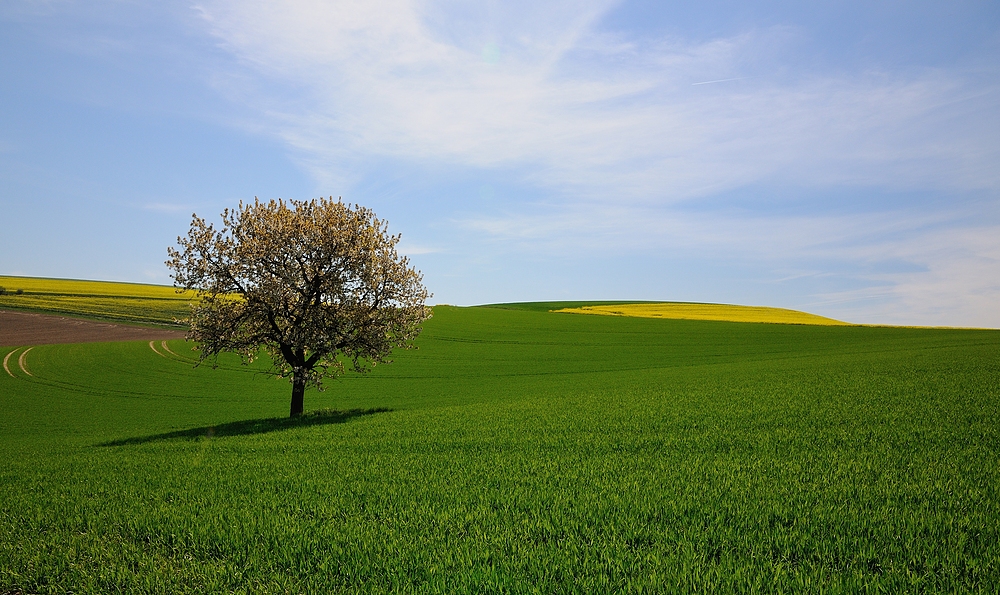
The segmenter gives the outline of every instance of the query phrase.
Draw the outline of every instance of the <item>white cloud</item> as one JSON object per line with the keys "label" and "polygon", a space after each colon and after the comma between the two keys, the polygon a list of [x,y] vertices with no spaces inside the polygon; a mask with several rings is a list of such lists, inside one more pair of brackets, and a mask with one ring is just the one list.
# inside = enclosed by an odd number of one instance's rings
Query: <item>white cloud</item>
{"label": "white cloud", "polygon": [[884,258],[896,258],[903,261],[919,264],[919,270],[867,275],[874,285],[864,289],[836,292],[821,297],[820,303],[826,302],[852,320],[860,322],[1000,328],[1000,311],[995,307],[1000,301],[1000,279],[996,273],[1000,268],[1000,224],[971,226],[925,232],[916,237],[884,242],[860,248]]}
{"label": "white cloud", "polygon": [[[614,3],[595,0],[581,2],[467,3],[292,0],[278,4],[260,1],[215,0],[198,7],[213,35],[242,62],[248,75],[220,75],[218,83],[260,112],[260,127],[286,140],[318,180],[331,187],[350,187],[374,160],[498,170],[548,193],[547,205],[512,204],[512,216],[474,215],[453,224],[506,244],[574,250],[581,246],[619,250],[692,247],[723,257],[755,259],[781,269],[815,269],[818,261],[836,261],[858,269],[851,277],[866,288],[814,296],[854,320],[997,325],[999,228],[990,221],[961,222],[959,216],[975,218],[961,197],[986,195],[995,203],[1000,184],[1000,87],[995,66],[973,71],[930,69],[893,72],[794,72],[783,64],[801,41],[796,30],[777,27],[716,40],[643,42],[599,30],[601,18]],[[871,209],[855,215],[754,216],[679,210],[729,189],[772,182],[809,189],[860,187],[936,192],[940,198],[931,211]],[[889,261],[907,263],[911,272],[871,273],[868,264]],[[948,196],[956,197],[954,211],[941,205]]]}
{"label": "white cloud", "polygon": [[456,223],[494,239],[509,250],[585,258],[626,258],[640,254],[652,255],[691,254],[702,262],[723,261],[737,265],[752,263],[755,267],[775,271],[769,283],[778,286],[804,279],[838,278],[847,289],[800,295],[786,294],[784,305],[814,311],[850,322],[991,327],[1000,329],[1000,275],[1000,226],[992,216],[977,221],[973,210],[918,212],[899,210],[833,215],[766,215],[734,211],[693,212],[669,208],[584,204],[570,210],[553,209],[546,212],[464,220]]}
{"label": "white cloud", "polygon": [[[900,77],[882,73],[813,75],[781,79],[752,58],[772,55],[795,36],[780,28],[702,43],[667,42],[646,46],[597,32],[596,26],[611,2],[504,5],[455,21],[431,4],[397,0],[386,2],[324,2],[303,0],[281,3],[219,1],[199,7],[215,36],[253,70],[294,91],[286,95],[253,92],[247,100],[258,103],[275,132],[303,153],[318,176],[338,177],[361,157],[380,156],[482,167],[514,167],[526,179],[553,190],[596,198],[612,192],[625,201],[674,201],[773,177],[807,184],[856,183],[956,189],[1000,188],[1000,170],[993,166],[1000,157],[1000,101],[993,82],[971,82],[958,74],[930,71]],[[694,86],[701,81],[728,79],[728,84]]]}

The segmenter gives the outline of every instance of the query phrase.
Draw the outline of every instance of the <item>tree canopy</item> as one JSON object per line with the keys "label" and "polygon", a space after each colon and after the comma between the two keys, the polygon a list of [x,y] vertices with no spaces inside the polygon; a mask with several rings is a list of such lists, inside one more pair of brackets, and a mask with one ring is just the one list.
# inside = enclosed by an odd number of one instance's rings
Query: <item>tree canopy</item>
{"label": "tree canopy", "polygon": [[198,342],[201,363],[224,352],[236,352],[248,364],[264,349],[273,361],[272,373],[291,379],[292,387],[291,416],[302,414],[305,387],[312,386],[322,389],[322,379],[343,374],[346,364],[361,373],[387,359],[394,348],[409,348],[432,311],[424,304],[430,295],[422,283],[422,275],[396,252],[400,236],[388,234],[387,224],[367,208],[328,198],[305,201],[283,200],[247,203],[223,212],[221,230],[194,214],[187,237],[178,237],[178,248],[169,248],[167,265],[178,288],[198,293],[190,313],[188,338]]}

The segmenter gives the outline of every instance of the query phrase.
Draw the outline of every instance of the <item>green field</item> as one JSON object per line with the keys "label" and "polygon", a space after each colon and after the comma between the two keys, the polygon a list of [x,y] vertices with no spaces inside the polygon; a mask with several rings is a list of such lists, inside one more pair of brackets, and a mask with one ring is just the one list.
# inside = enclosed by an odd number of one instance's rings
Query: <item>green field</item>
{"label": "green field", "polygon": [[193,368],[190,344],[167,342],[179,357],[145,343],[35,346],[23,359],[33,378],[16,365],[25,348],[15,349],[0,384],[0,592],[50,593],[603,592],[994,592],[1000,578],[1000,332],[689,321],[550,313],[558,304],[464,308],[437,306],[415,350],[396,354],[395,363],[330,383],[326,393],[307,392],[305,408],[329,411],[287,422],[290,385],[224,359],[219,369]]}

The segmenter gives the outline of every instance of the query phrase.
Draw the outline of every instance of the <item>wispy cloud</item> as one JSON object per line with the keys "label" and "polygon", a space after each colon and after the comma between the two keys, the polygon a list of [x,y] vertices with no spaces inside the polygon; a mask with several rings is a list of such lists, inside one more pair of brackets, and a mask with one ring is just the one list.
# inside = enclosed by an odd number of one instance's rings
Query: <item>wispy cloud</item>
{"label": "wispy cloud", "polygon": [[816,311],[852,322],[1000,327],[1000,312],[994,306],[1000,299],[1000,223],[995,215],[977,219],[977,213],[969,207],[928,212],[901,209],[842,214],[755,214],[731,209],[707,212],[655,207],[583,204],[571,211],[541,209],[534,213],[459,220],[458,224],[501,243],[508,249],[525,253],[541,252],[562,258],[572,254],[582,258],[617,257],[626,262],[637,254],[693,254],[701,262],[721,261],[775,271],[769,283],[779,286],[802,281],[831,280],[845,288],[785,296],[785,305]]}
{"label": "wispy cloud", "polygon": [[[602,18],[615,4],[607,1],[451,4],[395,0],[385,2],[294,0],[277,5],[260,1],[214,0],[197,7],[205,26],[251,75],[220,74],[217,84],[262,114],[256,125],[284,139],[318,180],[332,187],[349,188],[377,160],[502,171],[519,184],[545,190],[546,204],[518,203],[503,217],[478,213],[452,220],[453,225],[512,246],[633,250],[694,246],[719,257],[772,263],[774,270],[815,270],[817,261],[839,262],[863,288],[813,296],[861,319],[883,316],[900,321],[966,325],[980,319],[1000,325],[988,304],[997,300],[1000,225],[969,215],[968,197],[988,195],[994,203],[1000,186],[1000,68],[912,69],[905,72],[797,71],[783,66],[801,41],[794,28],[772,27],[712,40],[640,40],[602,29]],[[931,210],[865,208],[839,215],[772,215],[690,210],[702,200],[751,184],[776,184],[812,189],[865,187],[893,191],[934,191],[940,197]],[[880,262],[905,262],[908,273],[874,265]]]}
{"label": "wispy cloud", "polygon": [[893,258],[920,265],[913,270],[898,272],[877,272],[866,275],[872,285],[863,289],[836,292],[818,296],[849,317],[861,322],[909,324],[918,323],[952,326],[985,326],[1000,329],[1000,313],[995,306],[1000,300],[1000,225],[993,224],[927,231],[917,236],[876,243],[852,251],[868,248],[869,254],[878,254],[880,258]]}
{"label": "wispy cloud", "polygon": [[342,176],[341,166],[372,155],[479,166],[515,168],[526,180],[563,192],[595,198],[614,192],[620,200],[675,201],[772,177],[803,183],[876,183],[897,187],[1000,188],[996,137],[1000,135],[1000,98],[994,83],[933,70],[903,75],[883,73],[772,75],[755,63],[754,56],[795,51],[791,36],[780,27],[708,42],[639,44],[598,31],[601,15],[612,6],[608,1],[508,7],[493,6],[490,20],[449,21],[422,2],[375,2],[229,2],[222,0],[199,7],[214,35],[249,67],[296,92],[292,96],[249,91],[248,100],[261,104],[274,131],[310,158],[313,168]]}

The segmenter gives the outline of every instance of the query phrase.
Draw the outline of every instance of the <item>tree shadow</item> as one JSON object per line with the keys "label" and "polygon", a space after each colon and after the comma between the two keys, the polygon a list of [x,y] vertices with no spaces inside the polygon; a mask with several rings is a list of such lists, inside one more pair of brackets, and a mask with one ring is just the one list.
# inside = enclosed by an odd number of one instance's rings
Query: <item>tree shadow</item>
{"label": "tree shadow", "polygon": [[110,447],[132,445],[186,438],[190,440],[220,437],[263,434],[278,431],[320,425],[345,423],[353,418],[392,411],[388,408],[373,408],[369,409],[354,409],[343,411],[328,409],[307,412],[297,417],[267,418],[238,421],[139,437],[126,438],[99,443],[95,446]]}

